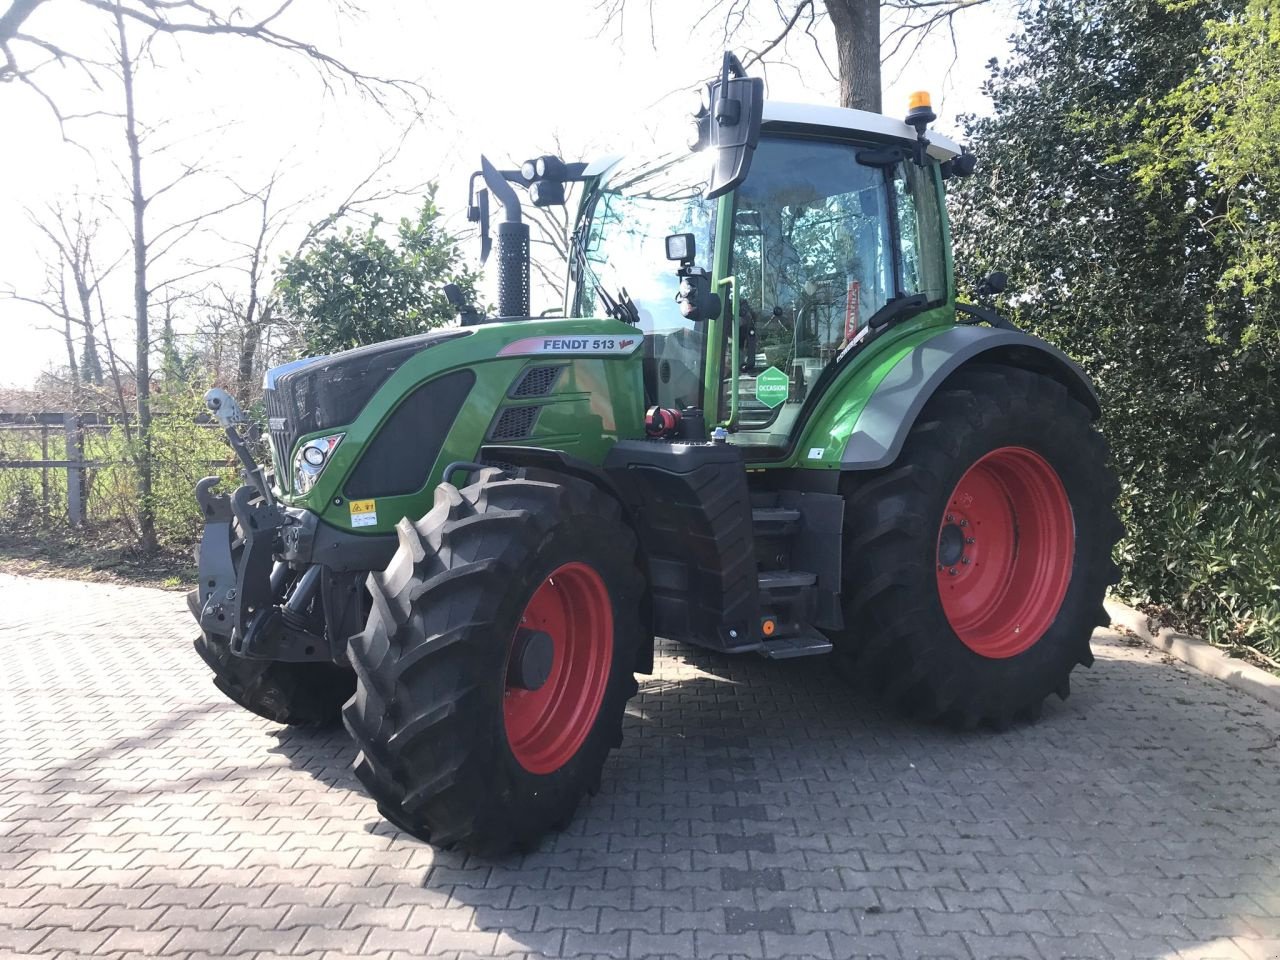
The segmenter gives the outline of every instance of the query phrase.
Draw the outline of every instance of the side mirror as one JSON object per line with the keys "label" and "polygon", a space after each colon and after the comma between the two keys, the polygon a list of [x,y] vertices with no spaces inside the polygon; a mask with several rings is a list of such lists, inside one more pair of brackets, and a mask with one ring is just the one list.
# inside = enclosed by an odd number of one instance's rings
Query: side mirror
{"label": "side mirror", "polygon": [[714,152],[714,165],[706,199],[714,199],[733,189],[745,179],[759,138],[762,121],[764,93],[764,79],[748,77],[741,63],[733,53],[725,51],[721,77],[708,85],[708,105],[698,119],[699,130],[706,129],[706,143]]}
{"label": "side mirror", "polygon": [[1004,292],[1007,288],[1008,282],[1007,274],[1003,271],[994,271],[978,284],[977,293],[978,297],[987,297],[997,295]]}

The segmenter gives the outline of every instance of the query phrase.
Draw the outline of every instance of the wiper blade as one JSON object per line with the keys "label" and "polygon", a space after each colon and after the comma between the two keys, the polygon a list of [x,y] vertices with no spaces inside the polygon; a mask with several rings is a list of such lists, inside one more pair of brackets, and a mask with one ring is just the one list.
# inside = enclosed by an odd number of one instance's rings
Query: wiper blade
{"label": "wiper blade", "polygon": [[597,292],[608,316],[630,325],[638,325],[640,321],[638,309],[625,287],[621,287],[619,295],[616,299],[610,295],[602,285],[597,285]]}
{"label": "wiper blade", "polygon": [[922,312],[928,308],[929,302],[928,297],[922,294],[913,294],[896,297],[888,301],[868,319],[868,327],[873,330],[879,330],[894,321],[908,318]]}
{"label": "wiper blade", "polygon": [[590,277],[607,316],[632,325],[637,325],[640,321],[639,311],[625,287],[621,287],[618,297],[611,296],[597,273],[590,263],[586,254],[585,243],[576,231],[572,241],[572,254],[580,269]]}

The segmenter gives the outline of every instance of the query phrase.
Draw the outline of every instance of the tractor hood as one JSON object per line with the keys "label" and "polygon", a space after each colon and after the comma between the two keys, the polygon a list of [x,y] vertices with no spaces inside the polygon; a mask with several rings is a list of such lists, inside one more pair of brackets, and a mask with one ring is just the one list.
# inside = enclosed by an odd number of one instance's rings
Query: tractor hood
{"label": "tractor hood", "polygon": [[284,471],[297,438],[306,434],[351,423],[374,394],[405,361],[424,350],[448,341],[469,335],[471,331],[455,327],[357,348],[330,355],[302,359],[270,369],[264,377],[264,394],[272,443],[277,459],[278,476],[288,476]]}

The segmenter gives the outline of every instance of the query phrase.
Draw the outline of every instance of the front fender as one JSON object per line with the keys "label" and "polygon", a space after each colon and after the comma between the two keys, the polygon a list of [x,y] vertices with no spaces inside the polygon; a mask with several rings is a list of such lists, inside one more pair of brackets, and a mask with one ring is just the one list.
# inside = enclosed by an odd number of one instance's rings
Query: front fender
{"label": "front fender", "polygon": [[1096,392],[1084,371],[1061,350],[1025,332],[957,324],[912,347],[885,375],[863,407],[847,440],[840,465],[840,470],[873,470],[893,464],[924,404],[950,375],[967,363],[997,363],[1042,373],[1062,383],[1074,398],[1087,407],[1095,419],[1101,414]]}

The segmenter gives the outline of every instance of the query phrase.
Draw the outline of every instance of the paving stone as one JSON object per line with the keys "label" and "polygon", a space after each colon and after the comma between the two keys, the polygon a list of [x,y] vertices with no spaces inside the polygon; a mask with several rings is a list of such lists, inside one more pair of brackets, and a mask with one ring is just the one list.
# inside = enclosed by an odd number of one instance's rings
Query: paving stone
{"label": "paving stone", "polygon": [[921,957],[1274,958],[1280,955],[1280,775],[1266,757],[1280,730],[1280,712],[1099,632],[1094,670],[1076,673],[1070,701],[1048,703],[1041,723],[1005,731],[957,734],[901,720],[843,686],[821,659],[780,663],[720,656],[659,641],[655,669],[626,718],[624,746],[609,760],[600,793],[584,803],[569,828],[524,857],[488,862],[422,845],[381,821],[349,770],[352,751],[344,731],[297,731],[268,723],[224,701],[190,647],[191,626],[180,594],[129,587],[0,577],[0,702],[22,707],[0,715],[0,955],[18,957],[308,958],[459,957]]}
{"label": "paving stone", "polygon": [[725,908],[725,931],[730,934],[741,934],[751,932],[771,932],[783,934],[790,934],[796,931],[791,909],[777,908],[754,911],[737,908]]}

